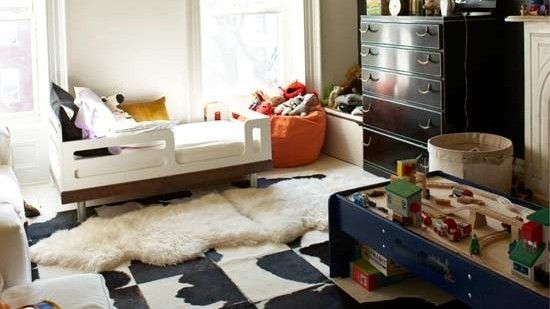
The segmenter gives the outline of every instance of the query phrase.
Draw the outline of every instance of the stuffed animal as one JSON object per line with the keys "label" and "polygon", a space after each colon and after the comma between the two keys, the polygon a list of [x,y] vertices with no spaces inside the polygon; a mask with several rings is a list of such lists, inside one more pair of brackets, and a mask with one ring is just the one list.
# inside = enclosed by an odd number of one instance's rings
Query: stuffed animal
{"label": "stuffed animal", "polygon": [[280,88],[283,92],[283,97],[287,100],[289,100],[298,96],[302,96],[306,94],[307,90],[306,86],[303,84],[297,81],[295,81],[285,88],[286,89]]}
{"label": "stuffed animal", "polygon": [[279,115],[288,116],[291,111],[292,111],[299,105],[303,102],[303,96],[297,96],[281,104],[275,108],[275,114]]}
{"label": "stuffed animal", "polygon": [[269,116],[274,114],[274,110],[272,105],[271,104],[267,102],[263,102],[256,108],[256,112]]}
{"label": "stuffed animal", "polygon": [[425,15],[428,16],[437,15],[439,14],[440,6],[440,1],[438,0],[424,0],[424,5],[423,7],[425,11]]}
{"label": "stuffed animal", "polygon": [[120,94],[116,94],[108,97],[101,97],[101,99],[105,104],[113,113],[122,111],[118,106],[123,103],[125,99],[124,95]]}
{"label": "stuffed animal", "polygon": [[125,101],[125,99],[124,95],[120,94],[116,94],[108,97],[101,97],[101,99],[113,114],[116,120],[127,119],[131,119],[132,117],[131,115],[127,113],[123,110],[118,107],[121,104]]}
{"label": "stuffed animal", "polygon": [[350,67],[346,73],[346,80],[340,85],[344,88],[342,94],[347,94],[354,93],[358,94],[362,92],[362,71],[360,66],[359,65],[355,65],[351,67]]}
{"label": "stuffed animal", "polygon": [[329,95],[328,100],[328,107],[333,109],[337,107],[337,105],[335,101],[337,97],[344,94],[344,88],[340,86],[335,86]]}
{"label": "stuffed animal", "polygon": [[307,115],[318,103],[317,96],[314,94],[305,94],[301,103],[289,113],[289,116],[293,116],[300,115],[303,117]]}
{"label": "stuffed animal", "polygon": [[362,104],[362,96],[358,94],[352,94],[354,93],[345,95],[338,96],[335,100],[339,110],[346,113],[351,113],[357,106],[361,106]]}
{"label": "stuffed animal", "polygon": [[263,91],[259,90],[257,91],[255,91],[252,95],[253,99],[252,103],[249,107],[249,109],[256,111],[257,109],[260,105],[261,104],[267,100],[267,96],[265,95]]}
{"label": "stuffed animal", "polygon": [[278,106],[287,100],[282,96],[273,96],[266,100],[267,103],[272,104],[270,105],[274,108]]}

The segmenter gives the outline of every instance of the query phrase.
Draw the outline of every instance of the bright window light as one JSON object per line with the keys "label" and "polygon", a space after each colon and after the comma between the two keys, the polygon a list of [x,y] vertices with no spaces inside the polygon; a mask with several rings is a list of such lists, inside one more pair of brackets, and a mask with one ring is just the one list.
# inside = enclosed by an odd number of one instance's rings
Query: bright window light
{"label": "bright window light", "polygon": [[[300,5],[301,1],[289,0],[201,0],[201,24],[202,94],[203,98],[209,100],[248,95],[258,89],[271,89],[285,84],[288,80],[299,79],[303,77],[303,46],[303,14],[298,13],[303,9]],[[297,13],[292,10],[291,4],[298,8]],[[296,46],[292,46],[292,42],[298,42]]]}

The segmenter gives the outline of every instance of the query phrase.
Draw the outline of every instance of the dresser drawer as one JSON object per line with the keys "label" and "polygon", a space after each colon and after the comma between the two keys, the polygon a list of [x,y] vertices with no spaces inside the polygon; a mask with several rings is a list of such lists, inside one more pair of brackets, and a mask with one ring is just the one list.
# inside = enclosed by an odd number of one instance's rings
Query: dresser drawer
{"label": "dresser drawer", "polygon": [[[411,159],[428,158],[427,149],[419,145],[417,146],[407,142],[390,137],[382,133],[376,132],[368,128],[364,128],[363,135],[363,152],[365,161],[381,168],[389,172],[395,174],[398,160]],[[418,167],[420,171],[427,169],[427,165]],[[427,162],[427,160],[419,160],[419,162]]]}
{"label": "dresser drawer", "polygon": [[414,76],[399,74],[376,70],[363,68],[362,73],[363,84],[362,86],[364,94],[375,94],[419,104],[439,109],[443,109],[442,99],[443,97],[442,84],[440,80],[427,79]]}
{"label": "dresser drawer", "polygon": [[408,106],[390,102],[367,96],[363,96],[364,111],[363,114],[364,124],[382,129],[421,142],[427,142],[429,138],[442,134],[442,114]]}
{"label": "dresser drawer", "polygon": [[393,70],[423,74],[438,77],[442,77],[442,55],[438,52],[430,52],[397,48],[368,45],[365,44],[361,46],[361,57],[363,66],[369,66]]}
{"label": "dresser drawer", "polygon": [[369,22],[363,21],[360,29],[362,42],[407,46],[440,49],[442,45],[441,35],[441,29],[439,25],[421,24],[410,24],[388,23]]}

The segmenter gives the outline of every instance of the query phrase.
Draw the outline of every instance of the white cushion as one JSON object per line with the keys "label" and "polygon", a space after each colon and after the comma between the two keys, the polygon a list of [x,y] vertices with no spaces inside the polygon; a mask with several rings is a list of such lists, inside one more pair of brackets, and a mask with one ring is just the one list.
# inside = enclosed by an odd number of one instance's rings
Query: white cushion
{"label": "white cushion", "polygon": [[9,130],[8,127],[0,123],[0,165],[10,165],[11,163],[11,135]]}
{"label": "white cushion", "polygon": [[7,166],[0,166],[0,207],[11,207],[23,221],[25,217],[24,210],[24,200],[16,177],[11,167]]}
{"label": "white cushion", "polygon": [[31,272],[27,240],[21,221],[12,209],[8,207],[0,207],[0,276],[2,276],[4,288],[8,288],[17,285],[31,283]]}
{"label": "white cushion", "polygon": [[106,136],[114,125],[116,121],[111,111],[105,106],[100,97],[91,90],[87,88],[75,87],[76,96],[75,103],[79,108],[77,116],[75,120],[75,125],[82,130],[83,138],[97,138]]}
{"label": "white cushion", "polygon": [[113,303],[109,296],[103,277],[96,274],[86,274],[82,275],[76,275],[53,279],[37,281],[31,284],[13,287],[3,292],[1,296],[2,300],[13,308],[18,308],[25,305],[34,304],[46,300],[52,301],[64,308],[71,309],[114,308]]}

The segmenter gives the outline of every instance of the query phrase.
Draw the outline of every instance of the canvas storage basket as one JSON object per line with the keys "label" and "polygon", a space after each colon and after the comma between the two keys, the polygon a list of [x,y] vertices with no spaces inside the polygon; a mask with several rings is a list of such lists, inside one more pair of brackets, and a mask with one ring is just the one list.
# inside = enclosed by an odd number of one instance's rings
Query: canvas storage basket
{"label": "canvas storage basket", "polygon": [[429,160],[429,171],[435,171],[439,170],[455,176],[464,179],[492,188],[501,192],[510,193],[512,181],[513,157],[513,144],[511,140],[497,135],[482,133],[458,133],[443,135],[431,138],[428,142]]}

